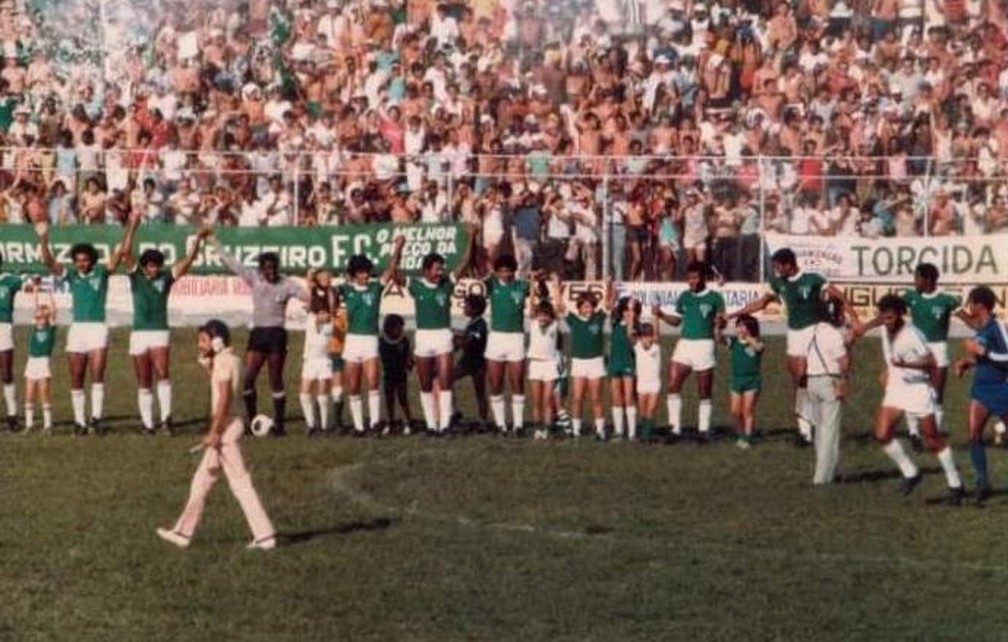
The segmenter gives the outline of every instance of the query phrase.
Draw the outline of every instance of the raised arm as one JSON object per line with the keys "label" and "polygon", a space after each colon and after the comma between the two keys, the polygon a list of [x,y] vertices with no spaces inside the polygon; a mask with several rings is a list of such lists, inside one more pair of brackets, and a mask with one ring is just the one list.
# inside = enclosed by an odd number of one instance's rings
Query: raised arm
{"label": "raised arm", "polygon": [[174,279],[179,279],[187,273],[195,261],[199,253],[204,240],[210,235],[211,229],[207,226],[203,226],[197,233],[195,241],[186,256],[175,264],[172,268],[172,275]]}
{"label": "raised arm", "polygon": [[387,266],[380,278],[381,285],[385,286],[392,281],[399,269],[403,247],[405,243],[405,237],[400,235],[395,238],[393,242],[393,253]]}
{"label": "raised arm", "polygon": [[64,271],[64,266],[57,262],[51,251],[49,243],[49,234],[48,225],[43,225],[39,231],[38,235],[41,259],[53,275],[61,276]]}
{"label": "raised arm", "polygon": [[213,233],[209,236],[211,244],[225,266],[234,274],[252,286],[258,279],[258,275],[256,271],[240,264],[236,258],[220,245],[219,241]]}
{"label": "raised arm", "polygon": [[476,232],[472,226],[466,225],[468,236],[466,247],[461,258],[452,273],[454,279],[459,280],[467,269],[471,266],[475,244]]}
{"label": "raised arm", "polygon": [[563,295],[563,287],[559,275],[554,273],[551,280],[551,298],[554,304],[555,310],[558,316],[565,316],[568,311],[565,299]]}
{"label": "raised arm", "polygon": [[612,277],[607,277],[605,281],[605,289],[602,307],[607,313],[612,311],[614,305],[616,300],[616,289]]}
{"label": "raised arm", "polygon": [[139,214],[133,214],[129,219],[121,242],[118,251],[120,255],[120,261],[126,265],[127,269],[133,269],[136,264],[137,258],[133,250],[136,228],[139,226],[140,218]]}

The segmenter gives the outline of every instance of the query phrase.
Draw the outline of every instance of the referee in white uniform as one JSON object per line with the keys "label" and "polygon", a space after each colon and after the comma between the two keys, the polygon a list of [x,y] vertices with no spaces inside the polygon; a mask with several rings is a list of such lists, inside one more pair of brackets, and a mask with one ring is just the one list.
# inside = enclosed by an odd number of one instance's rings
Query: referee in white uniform
{"label": "referee in white uniform", "polygon": [[820,485],[832,483],[838,463],[842,408],[842,403],[848,392],[848,378],[850,359],[844,335],[840,327],[828,322],[820,322],[814,326],[813,335],[809,345],[806,362],[810,415],[809,419],[814,427],[814,445],[816,461],[813,484]]}

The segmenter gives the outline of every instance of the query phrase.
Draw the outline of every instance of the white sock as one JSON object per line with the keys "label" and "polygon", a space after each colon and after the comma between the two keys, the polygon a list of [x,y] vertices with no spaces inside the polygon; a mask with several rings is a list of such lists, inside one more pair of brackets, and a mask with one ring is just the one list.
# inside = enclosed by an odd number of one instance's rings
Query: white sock
{"label": "white sock", "polygon": [[994,429],[997,434],[1004,435],[1008,429],[1005,424],[1002,420],[997,420],[994,425]]}
{"label": "white sock", "polygon": [[139,388],[137,392],[137,401],[142,424],[145,429],[153,429],[153,394],[150,388]]}
{"label": "white sock", "polygon": [[902,474],[905,478],[909,478],[918,474],[918,470],[916,466],[906,454],[902,446],[899,441],[894,439],[882,447],[883,452],[898,466]]}
{"label": "white sock", "polygon": [[940,451],[936,455],[942,467],[947,479],[948,486],[952,488],[958,488],[962,487],[962,482],[954,460],[952,449],[947,446]]}
{"label": "white sock", "polygon": [[371,428],[376,428],[380,421],[380,408],[381,396],[379,390],[370,390],[368,396],[369,424]]}
{"label": "white sock", "polygon": [[319,426],[321,430],[326,431],[329,427],[329,406],[330,400],[329,395],[323,393],[316,396],[317,406],[318,404],[319,422]]}
{"label": "white sock", "polygon": [[919,429],[920,420],[918,416],[909,414],[906,414],[905,417],[907,426],[908,434],[920,438],[920,427]]}
{"label": "white sock", "polygon": [[452,413],[453,391],[450,389],[439,391],[439,416],[440,430],[443,432],[450,428]]}
{"label": "white sock", "polygon": [[624,407],[615,405],[611,407],[614,429],[614,436],[621,437],[624,431]]}
{"label": "white sock", "polygon": [[343,395],[343,386],[337,386],[332,388],[331,393],[331,397],[334,404],[338,404],[342,401]]}
{"label": "white sock", "polygon": [[579,417],[578,419],[572,419],[572,432],[573,436],[578,437],[581,435],[582,425],[582,421]]}
{"label": "white sock", "polygon": [[172,407],[172,385],[170,381],[166,379],[157,382],[157,394],[161,421],[166,422],[171,417]]}
{"label": "white sock", "polygon": [[349,395],[349,405],[353,423],[354,429],[357,432],[364,432],[363,415],[363,407],[360,395]]}
{"label": "white sock", "polygon": [[712,403],[710,399],[703,399],[699,401],[698,414],[698,429],[700,433],[705,433],[710,432],[712,415]]}
{"label": "white sock", "polygon": [[316,428],[315,418],[314,403],[313,396],[309,393],[299,393],[299,399],[306,427],[310,430]]}
{"label": "white sock", "polygon": [[105,387],[103,383],[91,383],[91,416],[96,419],[101,419],[103,416],[103,410],[105,391]]}
{"label": "white sock", "polygon": [[433,392],[425,392],[421,391],[419,394],[421,405],[426,427],[428,431],[434,431],[436,427],[434,407],[434,396]]}
{"label": "white sock", "polygon": [[86,425],[85,412],[85,394],[83,389],[71,389],[71,396],[72,406],[75,424],[81,426]]}
{"label": "white sock", "polygon": [[3,393],[7,414],[7,416],[16,416],[17,412],[16,401],[16,388],[14,383],[4,384],[3,389]]}
{"label": "white sock", "polygon": [[506,418],[505,401],[503,395],[495,395],[490,397],[490,402],[493,418],[498,428],[502,430],[506,428]]}
{"label": "white sock", "polygon": [[630,406],[626,406],[626,413],[628,428],[628,437],[635,440],[637,432],[637,407],[632,405]]}
{"label": "white sock", "polygon": [[512,394],[511,402],[512,408],[512,418],[515,430],[519,430],[523,427],[524,419],[525,396],[518,394]]}
{"label": "white sock", "polygon": [[812,425],[808,419],[809,414],[808,407],[808,393],[806,387],[801,387],[797,389],[795,397],[795,411],[798,429],[801,435],[807,439],[811,439],[812,433]]}
{"label": "white sock", "polygon": [[43,403],[42,407],[43,413],[43,430],[52,430],[52,411],[51,404],[47,403]]}
{"label": "white sock", "polygon": [[34,417],[34,404],[25,404],[25,429],[30,431],[33,427]]}
{"label": "white sock", "polygon": [[677,435],[681,433],[682,400],[680,394],[668,394],[667,399],[668,421],[673,433]]}
{"label": "white sock", "polygon": [[595,419],[595,431],[597,435],[601,436],[605,436],[605,419],[600,417]]}

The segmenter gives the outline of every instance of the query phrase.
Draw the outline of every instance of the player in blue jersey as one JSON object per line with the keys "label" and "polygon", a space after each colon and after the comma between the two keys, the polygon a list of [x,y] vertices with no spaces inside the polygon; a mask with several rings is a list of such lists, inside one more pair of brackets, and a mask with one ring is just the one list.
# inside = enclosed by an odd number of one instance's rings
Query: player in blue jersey
{"label": "player in blue jersey", "polygon": [[967,421],[971,457],[976,477],[975,497],[979,503],[986,500],[990,494],[986,455],[983,440],[983,433],[988,420],[992,415],[1008,422],[1008,333],[994,314],[996,299],[994,292],[986,286],[980,286],[971,290],[967,299],[967,307],[975,332],[973,337],[964,343],[968,355],[955,363],[955,374],[961,378],[970,367],[974,370],[974,378],[970,393]]}

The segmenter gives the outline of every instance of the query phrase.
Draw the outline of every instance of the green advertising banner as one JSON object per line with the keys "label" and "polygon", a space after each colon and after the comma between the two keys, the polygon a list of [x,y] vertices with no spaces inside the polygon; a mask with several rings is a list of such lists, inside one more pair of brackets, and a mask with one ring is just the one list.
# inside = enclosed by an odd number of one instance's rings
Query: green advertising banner
{"label": "green advertising banner", "polygon": [[[244,264],[254,268],[258,256],[264,252],[276,252],[280,257],[282,268],[286,273],[303,273],[310,268],[327,268],[342,272],[350,256],[363,253],[375,263],[377,272],[384,269],[392,253],[393,241],[399,235],[406,237],[402,258],[402,270],[411,273],[419,272],[423,256],[435,251],[445,257],[448,268],[452,269],[463,256],[470,236],[467,229],[461,224],[419,224],[409,225],[376,224],[329,227],[289,227],[221,228],[214,232],[223,247]],[[31,225],[0,225],[0,254],[5,272],[40,273],[47,271],[41,261],[37,235]],[[91,243],[96,247],[102,260],[106,259],[121,240],[124,229],[114,226],[73,226],[51,229],[50,240],[55,257],[62,263],[71,263],[70,248],[77,243]],[[196,239],[194,227],[156,225],[139,227],[137,235],[135,254],[153,248],[163,252],[169,264],[182,258]],[[196,274],[223,274],[228,272],[210,246],[202,249],[191,271]]]}

